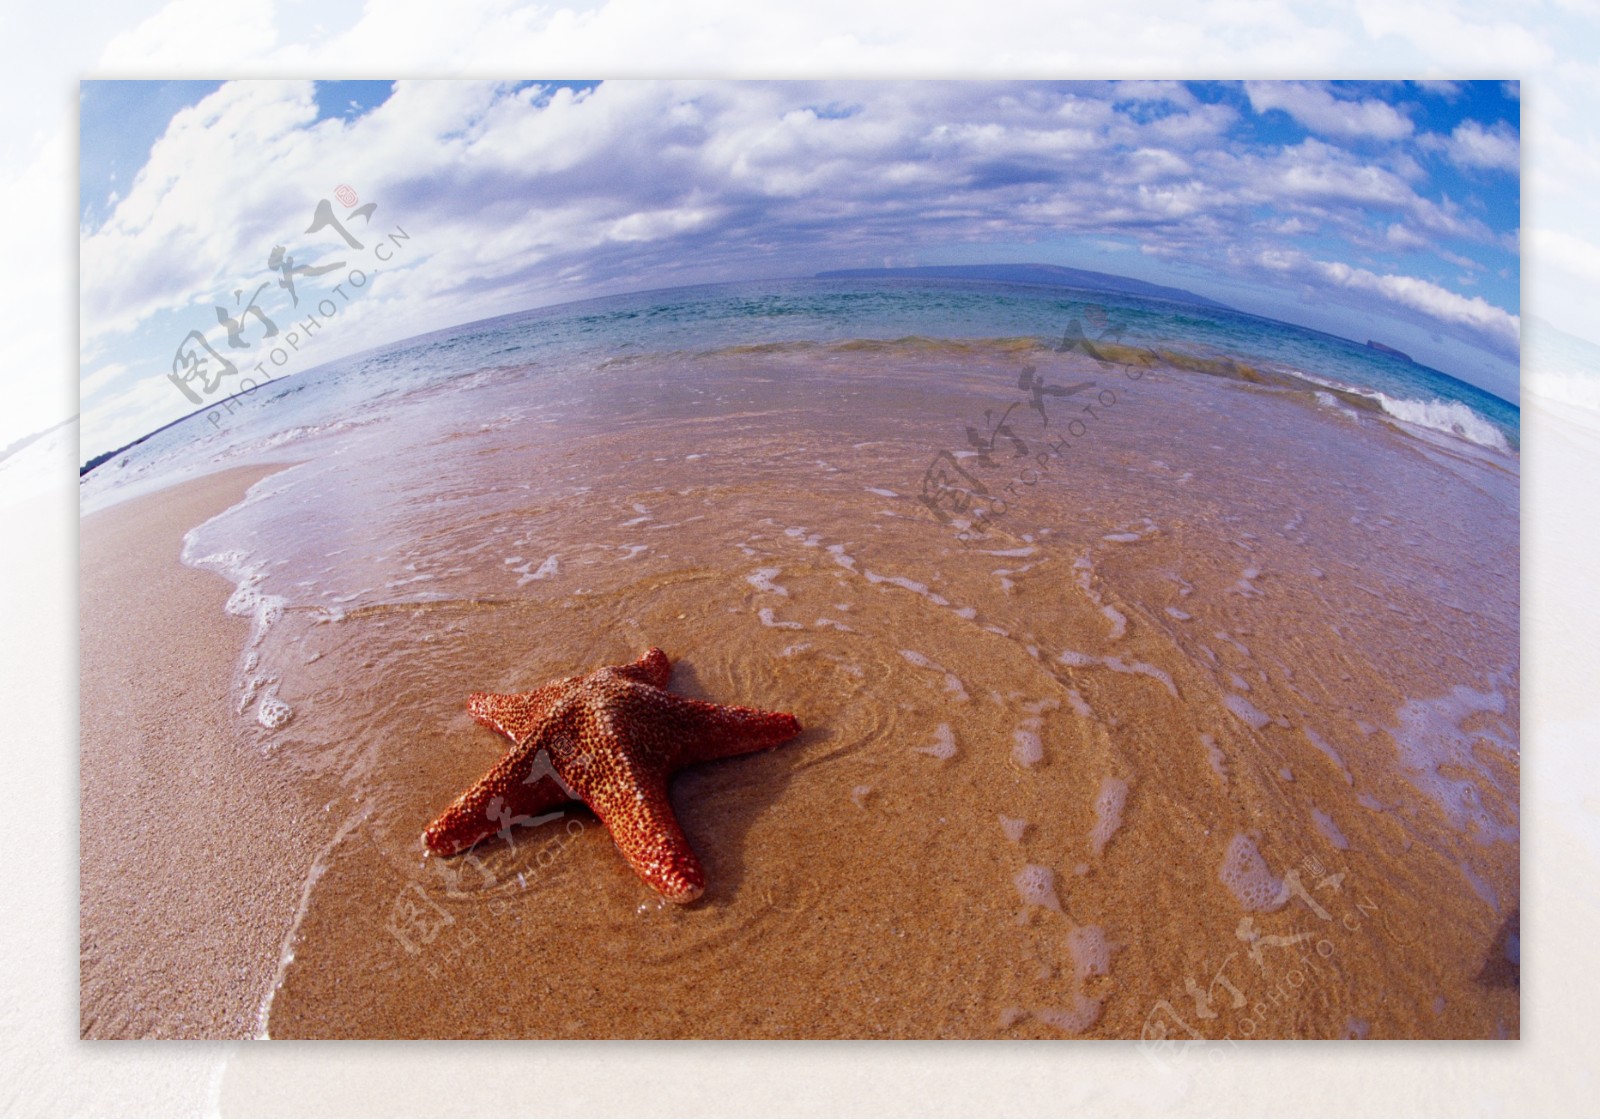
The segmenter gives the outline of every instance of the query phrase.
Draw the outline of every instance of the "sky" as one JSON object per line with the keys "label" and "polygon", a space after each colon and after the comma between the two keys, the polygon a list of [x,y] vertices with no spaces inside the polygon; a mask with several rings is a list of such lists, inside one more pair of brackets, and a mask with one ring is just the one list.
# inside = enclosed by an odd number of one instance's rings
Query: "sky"
{"label": "sky", "polygon": [[[112,449],[184,414],[261,363],[276,376],[423,331],[569,299],[702,282],[799,276],[835,268],[1025,260],[1090,268],[1187,288],[1236,307],[1358,339],[1374,338],[1515,401],[1520,323],[1520,91],[1517,82],[906,82],[86,81],[80,89],[80,310],[83,455]],[[191,397],[170,379],[180,347],[238,375],[190,379]],[[328,293],[337,312],[296,333],[291,325]],[[381,264],[368,253],[396,233]]]}

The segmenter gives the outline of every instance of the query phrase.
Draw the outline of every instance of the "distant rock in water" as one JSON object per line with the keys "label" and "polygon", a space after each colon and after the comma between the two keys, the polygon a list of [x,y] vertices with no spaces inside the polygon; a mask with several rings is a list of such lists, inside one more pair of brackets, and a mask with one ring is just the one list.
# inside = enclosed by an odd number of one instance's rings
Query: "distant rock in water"
{"label": "distant rock in water", "polygon": [[1097,291],[1118,292],[1208,307],[1226,308],[1223,304],[1183,289],[1159,285],[1132,278],[1094,271],[1047,264],[976,264],[834,270],[816,273],[815,279],[912,278],[947,278],[1070,287]]}
{"label": "distant rock in water", "polygon": [[1365,344],[1367,348],[1396,357],[1410,363],[1416,364],[1414,359],[1409,355],[1397,349],[1382,343],[1369,339]]}

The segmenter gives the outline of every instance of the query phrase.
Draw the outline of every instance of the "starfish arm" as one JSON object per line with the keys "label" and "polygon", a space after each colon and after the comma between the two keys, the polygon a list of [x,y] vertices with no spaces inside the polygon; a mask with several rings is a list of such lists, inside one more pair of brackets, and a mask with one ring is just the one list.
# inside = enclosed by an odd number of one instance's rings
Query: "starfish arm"
{"label": "starfish arm", "polygon": [[773,747],[795,737],[802,729],[793,714],[699,701],[664,693],[663,721],[670,729],[673,740],[668,747],[671,768],[749,753]]}
{"label": "starfish arm", "polygon": [[615,667],[617,675],[662,689],[666,688],[671,672],[670,663],[665,652],[656,647],[652,647],[635,662],[625,666]]}
{"label": "starfish arm", "polygon": [[482,779],[458,798],[426,828],[423,837],[426,846],[435,853],[448,856],[464,851],[486,837],[513,827],[570,800],[571,796],[548,770],[535,775],[535,751],[512,749]]}
{"label": "starfish arm", "polygon": [[514,743],[520,745],[530,737],[552,708],[570,689],[572,681],[560,681],[528,693],[518,694],[497,694],[481,692],[470,694],[467,701],[467,710],[476,721],[498,732]]}
{"label": "starfish arm", "polygon": [[669,801],[665,776],[625,782],[605,781],[581,789],[584,800],[608,829],[618,849],[641,878],[669,901],[682,904],[694,901],[704,892],[704,870],[680,828]]}

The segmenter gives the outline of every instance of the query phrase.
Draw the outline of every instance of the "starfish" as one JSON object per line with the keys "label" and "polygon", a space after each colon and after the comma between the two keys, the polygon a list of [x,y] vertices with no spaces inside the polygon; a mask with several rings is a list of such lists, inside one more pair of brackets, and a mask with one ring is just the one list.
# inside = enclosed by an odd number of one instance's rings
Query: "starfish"
{"label": "starfish", "polygon": [[675,819],[667,793],[668,778],[682,766],[771,748],[796,736],[801,728],[794,715],[692,700],[664,691],[672,668],[664,651],[653,647],[632,664],[605,667],[521,694],[472,693],[466,707],[475,720],[507,737],[513,745],[499,763],[428,826],[422,839],[434,854],[455,855],[496,832],[508,838],[512,824],[538,823],[535,817],[567,801],[582,800],[605,825],[624,857],[646,882],[671,902],[688,903],[704,891],[704,872]]}

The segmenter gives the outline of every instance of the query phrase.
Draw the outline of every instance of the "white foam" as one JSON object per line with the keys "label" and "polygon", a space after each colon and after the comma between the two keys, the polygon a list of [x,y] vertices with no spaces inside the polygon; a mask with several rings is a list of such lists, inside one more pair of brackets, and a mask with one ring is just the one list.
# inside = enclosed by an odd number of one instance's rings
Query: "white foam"
{"label": "white foam", "polygon": [[915,650],[900,650],[901,654],[907,661],[916,666],[944,674],[944,690],[953,694],[956,701],[965,702],[969,697],[960,679],[940,665]]}
{"label": "white foam", "polygon": [[1112,776],[1106,776],[1102,781],[1094,803],[1096,821],[1089,834],[1089,843],[1093,853],[1099,857],[1121,825],[1128,789],[1126,781]]}
{"label": "white foam", "polygon": [[1226,784],[1229,777],[1225,756],[1212,735],[1208,734],[1200,734],[1200,741],[1207,751],[1209,764],[1213,770],[1222,780]]}
{"label": "white foam", "polygon": [[952,729],[948,723],[942,723],[937,726],[934,735],[934,742],[930,745],[918,748],[918,752],[930,755],[941,760],[947,760],[954,757],[958,753]]}
{"label": "white foam", "polygon": [[1145,675],[1161,683],[1173,697],[1177,699],[1178,693],[1170,674],[1154,666],[1144,662],[1125,662],[1114,656],[1101,658],[1071,650],[1063,650],[1057,659],[1063,664],[1074,667],[1084,667],[1103,666],[1119,673]]}
{"label": "white foam", "polygon": [[1075,1002],[1070,1009],[1050,1008],[1035,1009],[1032,1014],[1042,1022],[1066,1033],[1080,1034],[1088,1030],[1098,1022],[1103,1003],[1080,992],[1075,994]]}
{"label": "white foam", "polygon": [[1120,658],[1109,656],[1102,659],[1102,664],[1116,672],[1148,676],[1161,683],[1174,698],[1178,698],[1178,692],[1170,675],[1163,670],[1144,662],[1123,662]]}
{"label": "white foam", "polygon": [[1340,850],[1347,850],[1349,846],[1348,841],[1331,817],[1320,809],[1312,808],[1313,819],[1319,830],[1334,848]]}
{"label": "white foam", "polygon": [[1067,688],[1067,697],[1069,705],[1078,716],[1085,718],[1095,718],[1092,710],[1076,688]]}
{"label": "white foam", "polygon": [[891,490],[874,487],[866,487],[865,490],[870,493],[889,498],[898,498],[899,494]]}
{"label": "white foam", "polygon": [[1021,767],[1030,768],[1043,761],[1044,753],[1039,731],[1042,722],[1040,718],[1034,717],[1023,721],[1013,733],[1012,757]]}
{"label": "white foam", "polygon": [[273,694],[274,690],[269,690],[259,701],[256,714],[256,720],[263,727],[269,730],[275,730],[287,724],[293,715],[293,708]]}
{"label": "white foam", "polygon": [[1493,780],[1477,760],[1474,747],[1484,740],[1510,754],[1517,751],[1509,729],[1503,734],[1492,725],[1504,722],[1485,720],[1484,716],[1504,716],[1507,698],[1497,691],[1479,691],[1459,685],[1448,694],[1426,700],[1409,700],[1398,711],[1399,726],[1390,732],[1399,750],[1401,764],[1414,786],[1434,799],[1454,827],[1465,833],[1475,833],[1480,842],[1516,839],[1519,834],[1518,824],[1497,822],[1483,803],[1479,783]]}
{"label": "white foam", "polygon": [[1353,784],[1353,776],[1347,767],[1338,751],[1332,746],[1318,733],[1310,727],[1302,726],[1302,731],[1310,742],[1320,751],[1329,757],[1340,770],[1347,784]]}
{"label": "white foam", "polygon": [[1459,401],[1421,400],[1391,397],[1381,393],[1365,394],[1376,399],[1386,413],[1406,423],[1455,436],[1481,446],[1509,454],[1511,448],[1497,427],[1467,405]]}
{"label": "white foam", "polygon": [[1001,829],[1006,839],[1014,843],[1021,843],[1026,831],[1029,826],[1025,819],[1008,817],[1002,814],[998,818]]}
{"label": "white foam", "polygon": [[863,574],[870,584],[888,584],[900,587],[923,596],[938,606],[950,606],[949,601],[939,594],[934,592],[926,585],[908,578],[899,576],[884,576],[869,570],[864,570]]}
{"label": "white foam", "polygon": [[1167,614],[1179,621],[1188,621],[1192,619],[1191,615],[1175,607],[1169,606],[1165,608]]}
{"label": "white foam", "polygon": [[1125,635],[1127,627],[1127,621],[1125,616],[1115,608],[1109,605],[1103,605],[1101,609],[1102,613],[1112,624],[1112,631],[1108,636],[1109,640],[1116,640],[1121,638]]}
{"label": "white foam", "polygon": [[1067,947],[1074,961],[1076,977],[1080,982],[1094,976],[1108,976],[1111,957],[1118,947],[1108,939],[1103,928],[1097,925],[1076,926],[1066,937]]}
{"label": "white foam", "polygon": [[1242,696],[1226,692],[1223,698],[1223,704],[1235,716],[1255,729],[1259,730],[1271,723],[1271,717],[1262,712]]}
{"label": "white foam", "polygon": [[759,592],[773,593],[784,596],[788,596],[788,591],[783,587],[773,582],[774,578],[781,573],[781,568],[772,567],[759,569],[745,577],[746,581]]}
{"label": "white foam", "polygon": [[1055,887],[1055,872],[1046,866],[1032,863],[1025,865],[1014,877],[1013,882],[1024,904],[1028,906],[1040,906],[1060,912],[1061,906]]}
{"label": "white foam", "polygon": [[514,570],[522,574],[518,581],[518,587],[530,581],[542,580],[557,574],[559,570],[559,564],[558,555],[552,554],[543,561],[537,570],[529,572],[531,561]]}
{"label": "white foam", "polygon": [[791,621],[780,621],[776,620],[774,608],[764,607],[758,610],[758,616],[763,625],[767,627],[790,630],[804,630],[802,624]]}
{"label": "white foam", "polygon": [[1217,640],[1226,642],[1230,644],[1244,656],[1248,658],[1252,656],[1250,650],[1226,631],[1219,630],[1213,635]]}
{"label": "white foam", "polygon": [[1286,900],[1288,893],[1283,882],[1273,874],[1251,839],[1243,834],[1235,834],[1231,840],[1218,873],[1219,878],[1245,910],[1268,911],[1279,909]]}

